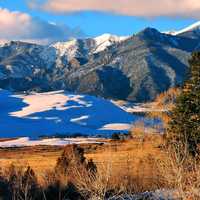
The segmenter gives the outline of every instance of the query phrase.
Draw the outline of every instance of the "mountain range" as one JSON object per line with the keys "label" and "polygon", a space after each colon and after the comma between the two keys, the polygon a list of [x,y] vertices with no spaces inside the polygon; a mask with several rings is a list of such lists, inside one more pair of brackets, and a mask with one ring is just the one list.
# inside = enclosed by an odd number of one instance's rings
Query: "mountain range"
{"label": "mountain range", "polygon": [[16,41],[11,41],[6,43],[0,44],[0,88],[10,90],[15,92],[28,91],[46,92],[56,90],[65,90],[69,92],[87,94],[104,97],[104,98],[125,100],[139,102],[153,100],[159,93],[182,83],[186,77],[188,66],[188,60],[192,52],[200,50],[200,22],[199,22],[183,30],[175,32],[171,31],[166,33],[162,33],[155,29],[151,28],[147,28],[140,32],[134,35],[126,37],[122,37],[106,34],[95,38],[75,39],[65,42],[60,42],[46,46]]}

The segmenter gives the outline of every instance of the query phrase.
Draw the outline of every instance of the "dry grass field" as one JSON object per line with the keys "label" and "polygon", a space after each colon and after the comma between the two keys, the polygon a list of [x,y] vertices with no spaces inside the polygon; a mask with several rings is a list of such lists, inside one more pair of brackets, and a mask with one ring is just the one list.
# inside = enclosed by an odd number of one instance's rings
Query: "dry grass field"
{"label": "dry grass field", "polygon": [[41,146],[38,146],[34,147],[30,147],[10,148],[4,148],[0,149],[0,164],[1,168],[5,168],[12,164],[16,166],[30,166],[36,171],[38,175],[42,174],[45,170],[49,169],[50,170],[54,168],[56,161],[57,158],[61,155],[63,147],[59,147]]}
{"label": "dry grass field", "polygon": [[[149,187],[156,184],[160,178],[159,170],[157,170],[157,159],[164,159],[164,154],[160,148],[162,143],[162,137],[158,135],[150,135],[143,138],[139,138],[131,139],[123,141],[115,141],[109,140],[104,144],[95,144],[81,145],[85,151],[85,155],[87,159],[92,159],[102,173],[109,170],[113,173],[117,175],[116,177],[123,176],[127,176],[127,174],[131,174],[131,176],[143,182],[142,187],[144,184]],[[16,166],[30,166],[36,173],[38,177],[42,176],[45,172],[51,170],[55,167],[57,159],[61,154],[64,147],[36,146],[37,147],[5,148],[0,149],[0,166],[4,169],[13,164]]]}
{"label": "dry grass field", "polygon": [[[163,145],[164,141],[163,136],[158,134],[148,134],[141,137],[138,136],[131,139],[123,140],[108,140],[103,144],[89,144],[81,145],[85,152],[84,156],[89,160],[92,159],[97,167],[97,172],[95,179],[91,179],[85,174],[77,170],[79,166],[73,165],[76,167],[72,169],[72,180],[80,191],[85,191],[104,196],[106,191],[109,191],[115,188],[115,193],[119,192],[128,193],[138,193],[148,191],[155,191],[163,188],[175,191],[174,196],[184,196],[184,200],[192,199],[197,200],[199,199],[199,193],[196,192],[200,181],[199,176],[200,172],[198,163],[194,163],[191,159],[187,159],[185,164],[181,163],[174,157],[170,157]],[[0,148],[0,165],[4,173],[12,164],[17,167],[22,168],[29,166],[34,170],[40,184],[45,188],[45,178],[48,173],[54,171],[58,158],[60,158],[65,147],[51,146],[37,146],[33,147],[9,148]],[[64,178],[59,180],[66,182],[70,180]],[[77,175],[74,177],[74,173]]]}

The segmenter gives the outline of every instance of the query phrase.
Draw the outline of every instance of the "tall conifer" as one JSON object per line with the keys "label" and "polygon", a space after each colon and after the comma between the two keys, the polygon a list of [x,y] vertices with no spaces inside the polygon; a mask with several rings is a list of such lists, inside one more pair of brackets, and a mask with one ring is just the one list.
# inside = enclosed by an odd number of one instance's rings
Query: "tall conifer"
{"label": "tall conifer", "polygon": [[177,99],[175,107],[172,112],[170,118],[171,116],[171,120],[169,124],[169,137],[172,142],[179,142],[186,145],[190,153],[195,154],[197,153],[197,144],[200,143],[200,52],[196,52],[194,53],[193,53],[192,57],[189,62],[190,66],[189,71],[189,76],[182,89],[182,91],[180,95]]}

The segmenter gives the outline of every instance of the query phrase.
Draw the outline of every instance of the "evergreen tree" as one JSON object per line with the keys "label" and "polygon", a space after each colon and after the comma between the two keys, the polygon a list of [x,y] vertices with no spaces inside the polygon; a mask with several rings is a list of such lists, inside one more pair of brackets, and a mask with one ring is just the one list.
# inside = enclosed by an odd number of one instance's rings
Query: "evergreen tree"
{"label": "evergreen tree", "polygon": [[169,141],[177,143],[184,145],[188,149],[191,154],[195,155],[197,152],[197,146],[200,141],[200,52],[194,52],[189,62],[190,66],[189,71],[189,76],[182,89],[182,91],[176,102],[175,107],[172,112],[170,118],[171,118],[168,131],[169,135]]}

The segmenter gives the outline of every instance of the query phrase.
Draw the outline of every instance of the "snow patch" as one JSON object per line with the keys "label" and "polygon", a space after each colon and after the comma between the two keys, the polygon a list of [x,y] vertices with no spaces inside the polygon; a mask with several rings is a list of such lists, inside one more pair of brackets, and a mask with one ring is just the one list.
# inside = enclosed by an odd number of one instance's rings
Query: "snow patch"
{"label": "snow patch", "polygon": [[89,118],[89,117],[87,114],[86,116],[82,116],[77,118],[72,119],[69,121],[82,125],[87,125],[85,121],[84,123],[83,120],[85,120]]}
{"label": "snow patch", "polygon": [[115,124],[107,124],[103,126],[100,130],[112,130],[121,131],[124,130],[122,131],[126,130],[130,130],[132,126],[131,124],[123,124],[117,123]]}
{"label": "snow patch", "polygon": [[60,57],[67,56],[68,60],[70,60],[76,56],[78,49],[78,44],[76,39],[71,40],[66,42],[58,42],[52,45],[52,48],[53,46],[56,50],[58,56]]}
{"label": "snow patch", "polygon": [[[26,117],[32,114],[42,112],[51,110],[53,108],[57,110],[66,110],[72,108],[77,108],[81,106],[86,106],[88,105],[87,102],[86,102],[80,99],[84,96],[78,95],[66,95],[62,92],[64,91],[55,91],[57,92],[37,93],[29,95],[16,95],[12,96],[15,97],[23,99],[23,102],[29,105],[23,108],[22,109],[22,110],[15,112],[9,113],[13,116],[18,117]],[[70,102],[68,101],[73,101],[77,103],[77,106],[67,106],[67,102]]]}
{"label": "snow patch", "polygon": [[6,45],[9,41],[10,40],[0,40],[0,47],[2,47]]}

